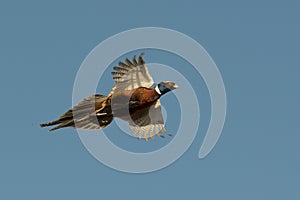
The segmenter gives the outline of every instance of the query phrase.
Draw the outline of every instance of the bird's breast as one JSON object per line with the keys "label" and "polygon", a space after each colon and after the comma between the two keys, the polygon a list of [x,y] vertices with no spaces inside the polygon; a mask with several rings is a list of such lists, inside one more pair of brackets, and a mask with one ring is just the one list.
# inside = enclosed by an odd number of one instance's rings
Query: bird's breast
{"label": "bird's breast", "polygon": [[159,96],[154,89],[150,88],[147,88],[141,87],[134,90],[129,90],[121,91],[117,93],[112,95],[111,108],[112,106],[113,115],[126,121],[129,121],[132,117],[134,115],[144,115],[148,114],[148,111],[151,106],[156,103],[156,102],[159,98]]}

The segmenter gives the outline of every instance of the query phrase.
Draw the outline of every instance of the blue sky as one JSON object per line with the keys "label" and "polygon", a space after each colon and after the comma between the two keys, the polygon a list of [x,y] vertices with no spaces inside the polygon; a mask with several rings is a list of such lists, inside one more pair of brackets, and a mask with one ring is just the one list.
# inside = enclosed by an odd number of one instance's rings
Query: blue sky
{"label": "blue sky", "polygon": [[[206,1],[180,1],[168,2],[152,1],[102,2],[92,1],[77,3],[70,1],[54,1],[48,2],[32,1],[20,2],[1,1],[0,6],[0,67],[1,110],[0,171],[1,199],[55,199],[109,198],[144,199],[164,198],[177,199],[299,199],[300,162],[299,151],[299,63],[299,4],[295,1],[253,1],[249,2],[231,1],[210,2]],[[201,77],[193,77],[193,71],[187,69],[185,73],[202,89],[203,93],[199,93],[202,125],[196,139],[186,153],[172,165],[157,172],[136,175],[119,172],[106,167],[91,156],[82,144],[76,132],[72,129],[67,129],[53,133],[39,127],[39,123],[53,119],[69,108],[72,103],[72,91],[76,73],[87,54],[98,44],[110,36],[129,29],[146,26],[155,26],[169,28],[185,33],[200,43],[208,52],[216,63],[223,77],[227,93],[228,109],[226,122],[221,138],[212,152],[203,161],[197,158],[198,152],[209,118],[209,98]],[[183,62],[170,55],[157,52],[149,52],[146,57],[152,62],[164,63],[179,67]],[[163,101],[171,111],[177,108],[175,104],[167,103],[174,96],[170,94]],[[175,126],[179,119],[174,115],[174,121],[169,122],[170,127]],[[107,92],[112,85],[106,85],[98,92]],[[117,142],[118,138],[117,133],[110,138]],[[158,146],[167,141],[160,141]],[[135,144],[139,149],[141,144]]]}

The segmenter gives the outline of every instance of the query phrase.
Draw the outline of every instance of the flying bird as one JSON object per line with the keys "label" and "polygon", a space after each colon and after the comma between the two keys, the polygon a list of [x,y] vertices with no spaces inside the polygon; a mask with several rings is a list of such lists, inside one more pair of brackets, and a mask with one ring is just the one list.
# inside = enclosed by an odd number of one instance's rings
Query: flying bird
{"label": "flying bird", "polygon": [[153,139],[155,134],[156,135],[163,137],[159,132],[166,133],[159,100],[161,96],[179,87],[173,81],[163,81],[152,87],[154,82],[143,59],[143,52],[136,61],[136,56],[133,57],[131,61],[127,58],[126,58],[125,62],[119,62],[118,66],[113,67],[114,71],[111,73],[115,82],[115,85],[107,96],[97,94],[89,96],[84,99],[75,106],[60,116],[57,120],[47,123],[39,124],[42,127],[57,125],[49,131],[51,131],[66,127],[80,128],[85,129],[98,129],[107,127],[112,121],[114,117],[119,118],[128,122],[133,136],[137,137],[139,139],[143,138],[147,141],[149,137]]}

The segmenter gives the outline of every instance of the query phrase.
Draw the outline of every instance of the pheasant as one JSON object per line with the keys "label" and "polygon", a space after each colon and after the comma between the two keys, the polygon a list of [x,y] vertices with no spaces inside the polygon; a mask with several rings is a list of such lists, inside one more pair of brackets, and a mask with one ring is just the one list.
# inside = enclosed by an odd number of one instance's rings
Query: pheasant
{"label": "pheasant", "polygon": [[137,137],[139,139],[143,138],[147,141],[149,137],[153,139],[155,134],[156,135],[163,137],[159,132],[166,133],[159,99],[165,94],[179,87],[173,81],[163,81],[152,87],[154,82],[143,59],[143,52],[136,61],[136,56],[133,57],[131,61],[127,58],[126,58],[125,62],[119,62],[118,66],[113,67],[114,70],[112,74],[115,85],[107,96],[97,94],[89,96],[84,99],[75,106],[60,116],[57,120],[47,123],[39,124],[42,127],[57,125],[49,131],[51,131],[66,127],[80,128],[85,129],[98,129],[107,127],[112,121],[114,117],[119,118],[128,122],[133,136]]}

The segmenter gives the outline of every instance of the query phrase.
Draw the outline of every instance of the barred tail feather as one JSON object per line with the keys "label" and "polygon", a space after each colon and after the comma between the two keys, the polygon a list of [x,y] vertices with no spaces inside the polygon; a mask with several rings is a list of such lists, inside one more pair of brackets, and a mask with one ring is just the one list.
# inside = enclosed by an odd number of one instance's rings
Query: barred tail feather
{"label": "barred tail feather", "polygon": [[56,126],[53,128],[48,131],[53,131],[61,128],[68,127],[74,127],[74,121],[72,120],[67,120],[69,121],[62,122],[57,126]]}
{"label": "barred tail feather", "polygon": [[49,126],[58,125],[48,131],[53,131],[58,129],[61,128],[65,127],[72,126],[74,127],[74,123],[73,119],[69,120],[65,120],[59,119],[51,122],[40,124],[41,127],[45,127]]}
{"label": "barred tail feather", "polygon": [[49,130],[51,131],[66,127],[72,127],[86,129],[98,129],[103,128],[109,125],[113,119],[111,108],[111,101],[110,97],[105,96],[96,94],[88,97],[84,99],[71,109],[70,109],[62,115],[57,120],[47,123],[40,124],[41,127],[45,127],[55,125],[58,125],[53,128]]}
{"label": "barred tail feather", "polygon": [[61,123],[61,122],[59,119],[57,120],[46,123],[44,123],[40,124],[41,127],[45,127],[55,125]]}

